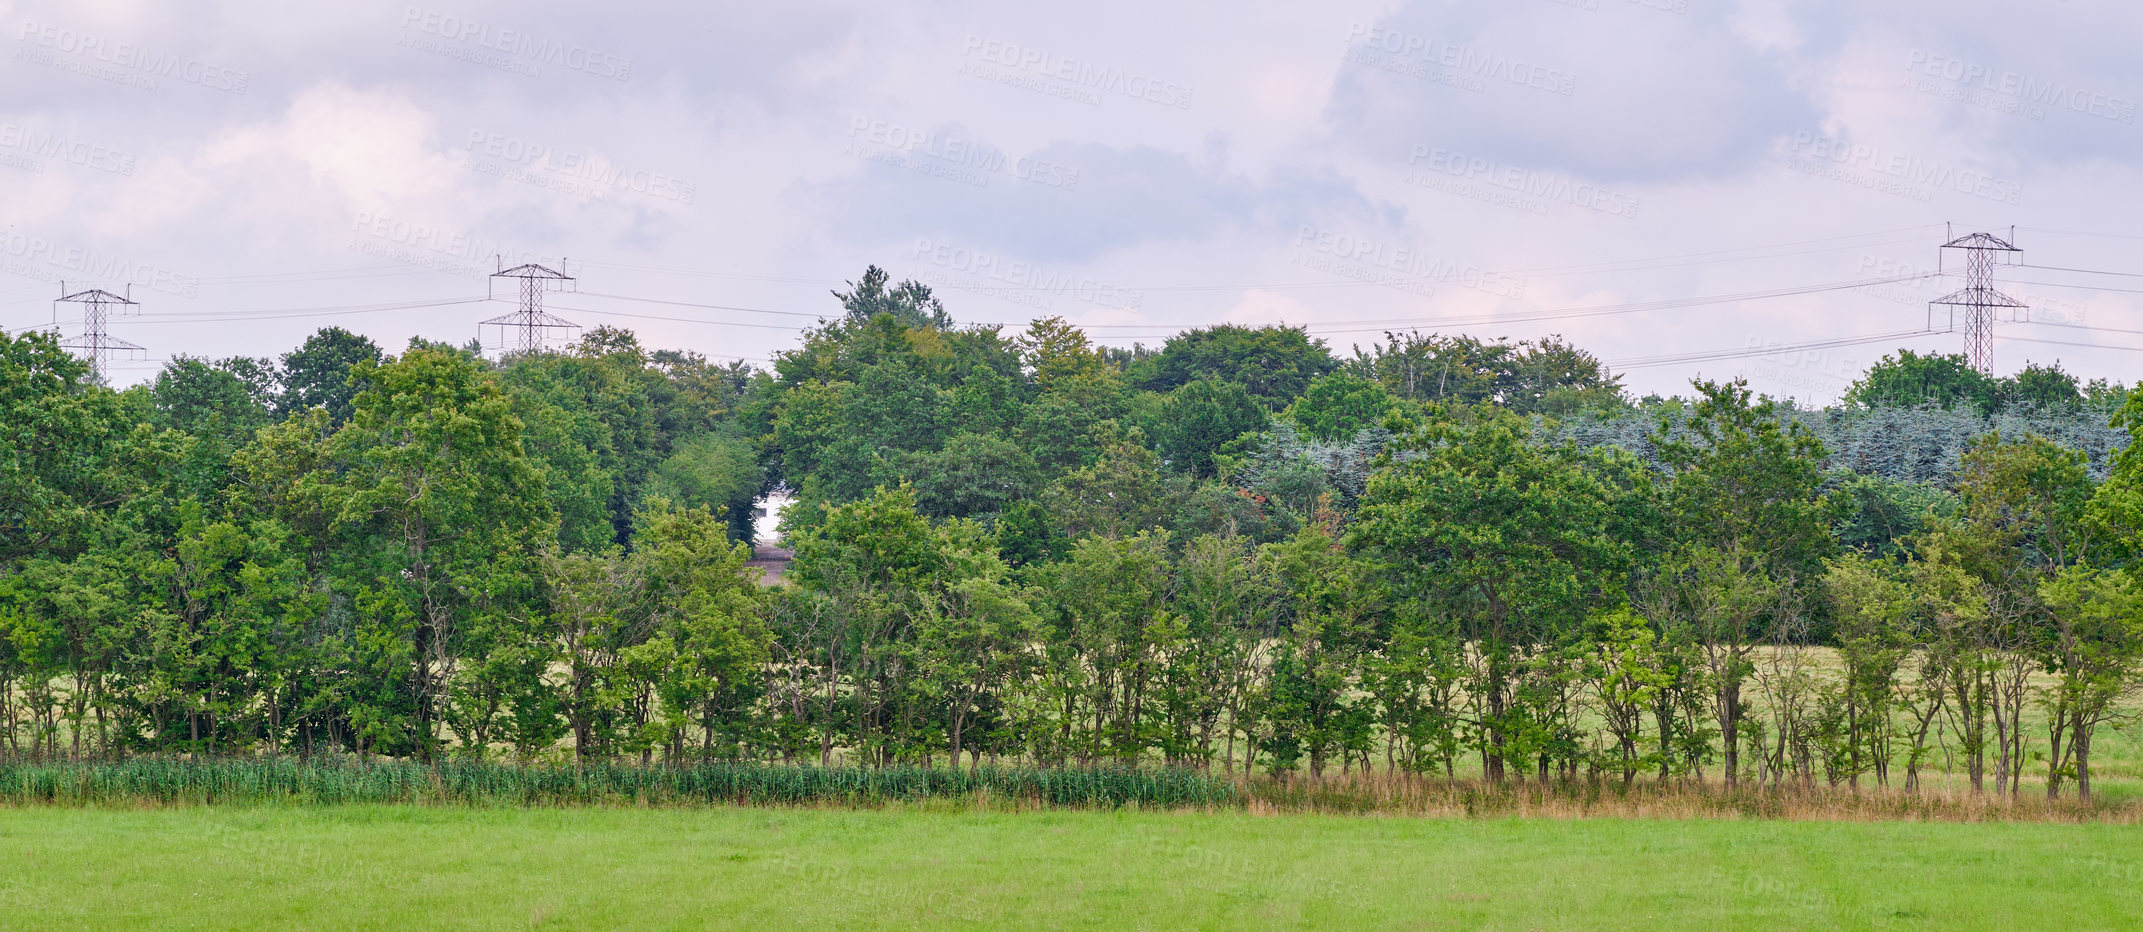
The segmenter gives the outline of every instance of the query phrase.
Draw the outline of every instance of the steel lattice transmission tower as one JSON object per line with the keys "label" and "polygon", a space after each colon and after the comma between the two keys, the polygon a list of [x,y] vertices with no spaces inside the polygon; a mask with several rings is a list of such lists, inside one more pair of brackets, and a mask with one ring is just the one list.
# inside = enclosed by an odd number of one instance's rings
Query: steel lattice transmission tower
{"label": "steel lattice transmission tower", "polygon": [[1956,308],[1963,308],[1965,313],[1965,351],[1969,365],[1983,374],[1991,375],[1992,330],[1997,309],[2028,309],[2028,305],[2009,297],[1994,288],[1993,269],[2021,251],[2009,242],[1987,233],[1973,233],[1949,240],[1941,249],[1962,249],[1966,254],[1966,284],[1964,288],[1930,302],[1930,316],[1934,305],[1950,306],[1950,329],[1956,329]]}
{"label": "steel lattice transmission tower", "polygon": [[[560,271],[529,262],[512,268],[501,268],[490,278],[494,283],[501,279],[517,279],[519,309],[515,312],[480,322],[480,327],[493,326],[500,328],[500,338],[497,344],[503,353],[533,353],[544,349],[547,342],[545,334],[550,330],[580,330],[579,325],[543,311],[543,294],[551,290],[568,290],[576,280]],[[562,259],[560,269],[566,264]]]}
{"label": "steel lattice transmission tower", "polygon": [[82,305],[82,331],[79,335],[63,339],[59,345],[86,356],[99,380],[104,379],[108,359],[115,353],[142,358],[146,356],[146,347],[110,336],[107,324],[116,306],[122,314],[138,314],[138,303],[130,299],[130,286],[126,295],[117,295],[101,289],[90,289],[69,294],[62,281],[61,294],[53,306],[56,325],[59,303],[73,303]]}

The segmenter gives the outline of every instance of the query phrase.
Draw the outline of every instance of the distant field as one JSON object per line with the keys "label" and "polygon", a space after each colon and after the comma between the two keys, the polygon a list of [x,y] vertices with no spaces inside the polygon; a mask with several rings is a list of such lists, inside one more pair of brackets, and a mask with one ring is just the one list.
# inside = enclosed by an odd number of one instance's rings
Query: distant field
{"label": "distant field", "polygon": [[656,810],[261,806],[140,810],[33,807],[0,810],[0,928],[419,928],[974,927],[1659,929],[1664,928],[2143,928],[2143,828],[2109,825],[1403,818],[1241,814],[708,808]]}

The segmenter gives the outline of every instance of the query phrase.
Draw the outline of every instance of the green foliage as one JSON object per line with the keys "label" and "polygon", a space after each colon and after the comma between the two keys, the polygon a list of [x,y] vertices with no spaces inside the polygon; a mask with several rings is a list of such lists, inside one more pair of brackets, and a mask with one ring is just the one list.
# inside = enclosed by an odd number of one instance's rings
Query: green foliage
{"label": "green foliage", "polygon": [[1744,382],[1696,384],[1698,398],[1685,421],[1661,420],[1658,449],[1671,474],[1676,519],[1692,543],[1721,550],[1745,548],[1773,571],[1812,579],[1836,545],[1828,528],[1845,506],[1837,499],[1819,494],[1823,485],[1821,441],[1798,422],[1786,418],[1774,400],[1755,401]]}
{"label": "green foliage", "polygon": [[995,525],[997,547],[1001,557],[1014,567],[1053,562],[1061,558],[1068,549],[1069,542],[1058,529],[1050,514],[1039,502],[1030,499],[1013,502],[1004,511]]}
{"label": "green foliage", "polygon": [[1160,459],[1154,452],[1130,439],[1111,441],[1094,464],[1073,471],[1043,491],[1040,501],[1056,525],[1072,538],[1091,536],[1124,537],[1168,525],[1184,492],[1180,478],[1162,472]]}
{"label": "green foliage", "polygon": [[1635,527],[1625,497],[1645,495],[1642,482],[1625,484],[1626,469],[1568,446],[1547,447],[1534,443],[1524,422],[1512,415],[1493,413],[1464,422],[1438,416],[1395,441],[1382,469],[1370,481],[1350,532],[1352,543],[1388,561],[1400,574],[1402,593],[1418,602],[1417,613],[1455,619],[1459,638],[1476,646],[1465,690],[1475,701],[1476,743],[1491,778],[1501,779],[1510,757],[1524,748],[1524,734],[1546,709],[1521,688],[1527,660],[1560,640],[1613,593],[1632,566]]}
{"label": "green foliage", "polygon": [[1836,490],[1846,504],[1842,517],[1833,525],[1833,533],[1843,548],[1894,558],[1904,553],[1912,538],[1926,529],[1931,519],[1955,516],[1958,506],[1954,497],[1927,483],[1894,481],[1873,475],[1849,474]]}
{"label": "green foliage", "polygon": [[1885,356],[1849,388],[1842,403],[1862,409],[1930,407],[1971,411],[1984,418],[2012,408],[2046,412],[2074,411],[2084,403],[2085,396],[2075,377],[2055,365],[2030,363],[2013,376],[1992,378],[1972,368],[1962,354],[1921,354],[1902,349],[1893,356]]}
{"label": "green foliage", "polygon": [[1052,316],[1036,320],[1030,324],[1025,335],[1017,343],[1023,365],[1032,373],[1035,384],[1044,392],[1071,380],[1103,378],[1108,367],[1101,353],[1092,346],[1084,332],[1059,317]]}
{"label": "green foliage", "polygon": [[2131,562],[2143,555],[2143,443],[2135,442],[2143,437],[2143,390],[2127,397],[2124,407],[2114,417],[2112,426],[2126,432],[2130,439],[2126,447],[2114,457],[2110,474],[2092,496],[2088,509],[2092,523],[2111,537],[2110,545],[2119,559]]}
{"label": "green foliage", "polygon": [[2046,366],[2028,362],[2025,368],[2009,379],[2005,394],[2008,403],[2035,409],[2073,409],[2083,404],[2084,396],[2075,376],[2064,371],[2057,364]]}
{"label": "green foliage", "polygon": [[1236,383],[1202,378],[1177,387],[1161,400],[1151,432],[1157,447],[1171,469],[1204,479],[1219,475],[1217,457],[1224,447],[1244,434],[1263,430],[1269,415],[1243,386]]}
{"label": "green foliage", "polygon": [[298,348],[283,355],[279,376],[282,392],[276,404],[277,415],[286,418],[316,407],[326,409],[332,424],[340,424],[350,417],[354,397],[365,386],[351,380],[352,371],[381,362],[383,355],[378,346],[368,339],[340,328],[330,327],[316,332]]}
{"label": "green foliage", "polygon": [[935,517],[976,517],[1001,513],[1016,502],[1030,499],[1042,485],[1040,467],[1022,446],[1000,436],[961,432],[948,440],[939,451],[908,454],[900,470],[912,482],[921,511]]}
{"label": "green foliage", "polygon": [[905,281],[891,288],[886,287],[890,276],[882,269],[870,265],[859,282],[849,282],[850,291],[833,293],[845,310],[850,321],[867,321],[880,315],[885,315],[911,327],[948,328],[952,320],[927,286],[913,281]]}
{"label": "green foliage", "polygon": [[1168,340],[1158,355],[1135,368],[1135,376],[1145,389],[1165,392],[1206,379],[1236,383],[1271,410],[1283,408],[1317,378],[1335,370],[1338,364],[1321,341],[1309,337],[1303,328],[1279,326],[1253,327],[1227,324],[1184,332]]}
{"label": "green foliage", "polygon": [[547,502],[521,493],[540,484],[538,470],[521,448],[520,425],[503,390],[470,357],[450,351],[419,347],[388,365],[360,368],[352,375],[371,384],[356,400],[351,420],[329,441],[327,455],[343,467],[323,482],[350,559],[366,570],[350,575],[345,592],[377,631],[365,646],[372,662],[406,668],[406,706],[374,707],[359,741],[429,758],[439,750],[439,713],[445,685],[464,650],[463,638],[516,615],[532,595],[540,547],[556,533],[556,514]]}
{"label": "green foliage", "polygon": [[1557,337],[1513,343],[1506,340],[1484,341],[1467,335],[1386,334],[1385,342],[1357,352],[1346,368],[1354,377],[1379,383],[1397,398],[1462,406],[1492,402],[1517,413],[1563,415],[1588,410],[1611,410],[1623,403],[1619,377],[1610,377],[1596,358]]}
{"label": "green foliage", "polygon": [[726,517],[732,539],[743,541],[751,540],[753,506],[765,484],[765,471],[758,460],[756,446],[733,431],[712,431],[689,436],[673,444],[673,452],[656,467],[647,484],[645,496],[662,499],[689,508],[705,508]]}
{"label": "green foliage", "polygon": [[72,553],[88,543],[102,515],[109,513],[132,488],[127,466],[128,446],[142,442],[114,394],[91,387],[89,368],[60,349],[53,335],[33,332],[15,336],[0,334],[0,428],[6,442],[0,444],[0,568],[35,555]]}
{"label": "green foliage", "polygon": [[1058,476],[1071,470],[1092,465],[1101,449],[1115,434],[1115,422],[1129,413],[1129,399],[1122,382],[1111,373],[1096,376],[1071,378],[1053,383],[1028,406],[1014,436],[1027,449],[1047,475]]}
{"label": "green foliage", "polygon": [[1999,391],[1995,382],[1971,367],[1963,354],[1919,354],[1909,350],[1900,350],[1896,355],[1884,357],[1847,390],[1844,404],[1865,408],[1892,407],[1909,408],[1931,406],[1945,409],[1968,408],[1985,415],[1997,408]]}
{"label": "green foliage", "polygon": [[1380,425],[1385,419],[1401,410],[1399,402],[1380,384],[1342,371],[1321,377],[1309,384],[1304,391],[1282,414],[1308,438],[1319,443],[1350,440],[1363,430]]}

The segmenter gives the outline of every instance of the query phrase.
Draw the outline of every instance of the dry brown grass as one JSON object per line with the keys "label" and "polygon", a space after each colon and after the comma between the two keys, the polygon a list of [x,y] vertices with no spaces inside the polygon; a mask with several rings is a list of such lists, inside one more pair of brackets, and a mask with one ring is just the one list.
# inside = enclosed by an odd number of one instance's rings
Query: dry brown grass
{"label": "dry brown grass", "polygon": [[2135,824],[2143,821],[2143,800],[2080,802],[2072,798],[2051,801],[2028,791],[2015,798],[1938,790],[1910,793],[1891,788],[1794,786],[1727,789],[1718,783],[1640,781],[1626,788],[1618,781],[1495,785],[1483,781],[1375,773],[1281,779],[1260,776],[1243,783],[1246,810],[1255,813],[1313,812],[1458,817],[1694,819],[1761,819],[1841,821],[2018,822]]}

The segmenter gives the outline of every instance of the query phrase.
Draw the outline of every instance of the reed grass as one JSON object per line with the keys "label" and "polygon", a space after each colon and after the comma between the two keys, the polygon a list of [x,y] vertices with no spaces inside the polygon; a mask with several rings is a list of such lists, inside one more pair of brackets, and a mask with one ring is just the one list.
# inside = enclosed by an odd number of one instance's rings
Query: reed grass
{"label": "reed grass", "polygon": [[915,767],[795,766],[744,762],[642,767],[613,763],[566,766],[457,761],[426,765],[411,762],[289,758],[200,760],[138,758],[112,762],[0,761],[0,805],[215,805],[281,803],[305,805],[396,804],[514,807],[756,805],[873,807],[891,804],[1019,809],[1237,809],[1255,814],[1314,813],[1475,817],[1737,819],[1872,821],[2143,823],[2143,800],[2050,801],[2037,794],[2008,797],[1936,790],[1913,793],[1869,787],[1745,786],[1732,790],[1699,781],[1497,784],[1383,773],[1242,779],[1182,769],[986,767],[970,770]]}
{"label": "reed grass", "polygon": [[732,763],[643,767],[606,763],[581,766],[520,766],[500,763],[447,762],[429,766],[410,762],[239,759],[198,761],[140,758],[112,762],[0,761],[0,804],[76,805],[144,803],[169,805],[283,802],[326,805],[392,803],[533,806],[557,805],[828,804],[862,805],[939,799],[984,800],[1051,808],[1173,808],[1233,805],[1239,788],[1224,778],[1176,769],[1053,769],[984,767],[973,771],[911,767],[861,768]]}

